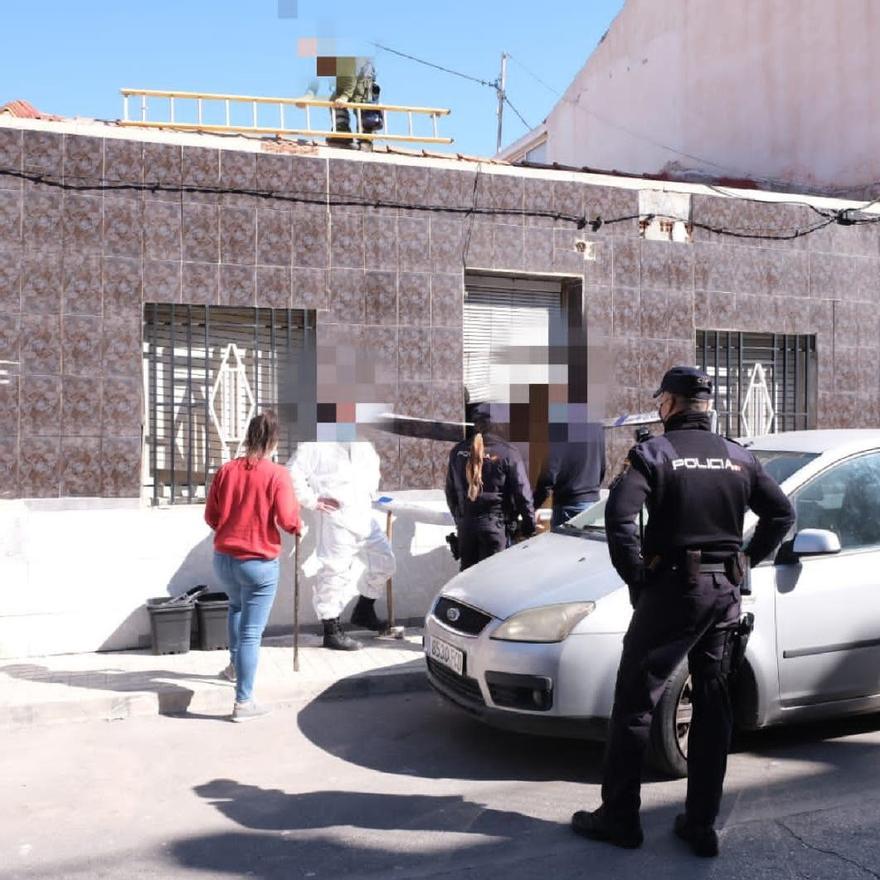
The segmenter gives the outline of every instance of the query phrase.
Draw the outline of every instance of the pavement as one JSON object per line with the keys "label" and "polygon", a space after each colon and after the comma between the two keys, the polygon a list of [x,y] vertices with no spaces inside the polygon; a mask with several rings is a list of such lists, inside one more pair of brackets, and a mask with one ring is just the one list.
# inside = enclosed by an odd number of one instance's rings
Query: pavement
{"label": "pavement", "polygon": [[[192,650],[186,654],[154,655],[148,651],[132,651],[61,655],[0,660],[0,731],[53,724],[86,721],[114,721],[128,718],[177,714],[228,715],[233,707],[234,686],[218,675],[228,662],[228,652]],[[426,688],[420,629],[407,629],[404,639],[376,638],[373,634],[353,633],[366,644],[362,651],[338,652],[321,648],[321,636],[305,633],[300,636],[300,671],[292,670],[292,637],[263,639],[254,697],[278,708],[303,706],[316,698],[339,699],[406,692]]]}

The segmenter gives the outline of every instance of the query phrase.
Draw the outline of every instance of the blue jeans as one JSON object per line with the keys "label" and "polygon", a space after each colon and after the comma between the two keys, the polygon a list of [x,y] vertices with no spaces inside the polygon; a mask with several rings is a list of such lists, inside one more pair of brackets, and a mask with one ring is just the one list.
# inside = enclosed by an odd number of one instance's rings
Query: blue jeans
{"label": "blue jeans", "polygon": [[557,528],[567,521],[595,504],[597,500],[588,500],[561,506],[553,505],[552,509],[551,528]]}
{"label": "blue jeans", "polygon": [[229,597],[228,631],[231,660],[236,672],[236,702],[245,702],[251,699],[258,661],[261,638],[269,617],[276,592],[279,575],[279,560],[249,559],[240,559],[214,551],[214,571]]}

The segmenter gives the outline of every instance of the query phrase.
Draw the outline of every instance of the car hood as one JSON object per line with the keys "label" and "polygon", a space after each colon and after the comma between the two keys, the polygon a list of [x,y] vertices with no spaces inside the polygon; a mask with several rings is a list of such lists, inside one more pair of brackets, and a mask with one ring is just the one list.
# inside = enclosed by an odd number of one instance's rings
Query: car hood
{"label": "car hood", "polygon": [[498,618],[504,619],[517,612],[530,608],[573,601],[596,600],[621,588],[623,583],[612,566],[605,541],[553,532],[537,536],[493,556],[457,575],[443,588],[442,594],[478,608]]}

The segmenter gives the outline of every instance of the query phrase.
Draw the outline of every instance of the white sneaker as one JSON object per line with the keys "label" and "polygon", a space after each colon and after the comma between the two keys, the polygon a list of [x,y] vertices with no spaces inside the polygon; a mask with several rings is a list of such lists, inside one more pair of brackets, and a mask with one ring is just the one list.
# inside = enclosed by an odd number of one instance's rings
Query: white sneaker
{"label": "white sneaker", "polygon": [[236,673],[234,665],[230,663],[219,673],[219,677],[233,683],[236,681]]}
{"label": "white sneaker", "polygon": [[272,711],[270,707],[256,703],[252,700],[241,703],[236,702],[231,717],[232,722],[243,722],[266,716]]}

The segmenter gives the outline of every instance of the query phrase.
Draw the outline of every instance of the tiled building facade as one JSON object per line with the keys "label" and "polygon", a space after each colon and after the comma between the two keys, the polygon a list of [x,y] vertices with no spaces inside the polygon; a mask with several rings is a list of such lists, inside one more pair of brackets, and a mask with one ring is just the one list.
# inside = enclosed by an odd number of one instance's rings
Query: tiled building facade
{"label": "tiled building facade", "polygon": [[[197,136],[178,137],[107,130],[106,134],[61,133],[45,123],[41,129],[0,127],[0,170],[0,187],[0,360],[8,375],[0,388],[0,498],[137,497],[142,493],[144,303],[198,304],[315,310],[318,347],[369,346],[395,389],[394,410],[414,416],[459,420],[462,416],[462,319],[466,272],[476,271],[580,280],[589,342],[604,351],[611,385],[605,413],[646,411],[662,370],[674,363],[694,363],[696,330],[815,335],[818,373],[815,422],[819,427],[868,426],[880,423],[880,320],[876,309],[880,279],[880,225],[837,226],[790,240],[739,238],[704,230],[703,226],[773,235],[807,228],[821,218],[810,205],[725,197],[691,186],[692,241],[647,241],[639,234],[639,188],[630,181],[460,161],[362,155],[316,148],[281,154]],[[436,487],[442,483],[448,444],[390,435],[379,443],[386,489]],[[611,431],[608,448],[611,471],[631,441],[629,431]],[[579,232],[570,217],[605,218],[598,230]],[[575,236],[596,241],[592,261],[573,248]]]}

